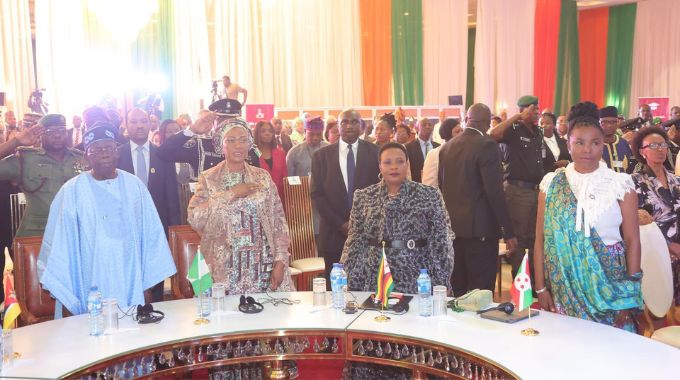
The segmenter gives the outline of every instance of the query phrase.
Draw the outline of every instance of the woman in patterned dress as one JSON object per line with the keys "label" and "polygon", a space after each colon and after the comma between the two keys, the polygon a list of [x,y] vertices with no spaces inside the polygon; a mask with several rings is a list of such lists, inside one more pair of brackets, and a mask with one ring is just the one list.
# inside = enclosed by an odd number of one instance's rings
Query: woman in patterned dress
{"label": "woman in patterned dress", "polygon": [[282,205],[276,187],[267,171],[248,165],[246,161],[253,139],[245,120],[239,118],[226,121],[218,130],[222,137],[216,140],[221,142],[225,160],[212,168],[201,173],[195,194],[190,201],[188,209],[188,222],[201,235],[201,249],[215,282],[225,283],[228,294],[260,293],[268,290],[287,291],[295,290],[290,279],[288,246],[290,239]]}
{"label": "woman in patterned dress", "polygon": [[450,226],[449,217],[438,189],[410,181],[406,179],[409,165],[406,150],[403,145],[393,142],[383,145],[380,150],[379,166],[382,179],[379,183],[355,192],[353,205],[351,213],[348,238],[345,244],[341,260],[345,265],[350,290],[363,291],[375,291],[378,268],[382,253],[382,242],[385,241],[385,251],[395,285],[394,291],[413,294],[417,293],[416,281],[421,268],[426,268],[432,280],[432,285],[443,285],[449,287],[454,259],[452,242],[454,236]]}
{"label": "woman in patterned dress", "polygon": [[534,254],[536,290],[542,308],[558,313],[602,323],[634,331],[633,315],[642,308],[642,298],[640,288],[640,244],[637,211],[637,197],[632,180],[628,174],[614,172],[601,161],[604,138],[602,129],[599,124],[597,107],[592,102],[576,104],[569,112],[568,146],[573,160],[567,167],[546,175],[540,185]]}
{"label": "woman in patterned dress", "polygon": [[680,305],[680,178],[667,170],[664,165],[668,155],[668,148],[670,144],[669,137],[662,128],[654,126],[641,129],[636,135],[632,141],[633,152],[638,160],[642,165],[642,170],[632,175],[637,191],[639,208],[648,211],[666,239],[671,257],[675,305]]}
{"label": "woman in patterned dress", "polygon": [[[450,279],[454,263],[453,241],[454,237],[447,212],[440,191],[436,188],[410,181],[407,176],[409,166],[406,148],[402,144],[391,142],[382,146],[379,153],[379,167],[382,180],[376,184],[355,192],[350,218],[349,232],[341,259],[347,272],[349,290],[375,292],[379,265],[382,255],[382,242],[385,241],[385,252],[395,286],[393,291],[413,294],[417,293],[416,283],[420,268],[427,268],[433,286],[443,285],[450,289]],[[346,366],[343,378],[348,379],[411,379],[411,370],[366,363],[351,363]]]}

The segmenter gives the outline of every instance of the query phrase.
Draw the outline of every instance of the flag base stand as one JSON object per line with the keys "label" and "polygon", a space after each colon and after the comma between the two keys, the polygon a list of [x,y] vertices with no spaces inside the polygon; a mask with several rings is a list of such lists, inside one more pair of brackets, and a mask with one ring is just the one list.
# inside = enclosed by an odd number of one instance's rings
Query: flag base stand
{"label": "flag base stand", "polygon": [[208,318],[200,317],[202,318],[197,318],[194,322],[195,325],[202,325],[210,323],[210,320]]}
{"label": "flag base stand", "polygon": [[536,336],[540,334],[540,332],[530,327],[522,330],[521,329],[521,334],[524,336]]}
{"label": "flag base stand", "polygon": [[384,315],[379,315],[374,318],[375,321],[380,322],[388,322],[392,319],[388,316]]}

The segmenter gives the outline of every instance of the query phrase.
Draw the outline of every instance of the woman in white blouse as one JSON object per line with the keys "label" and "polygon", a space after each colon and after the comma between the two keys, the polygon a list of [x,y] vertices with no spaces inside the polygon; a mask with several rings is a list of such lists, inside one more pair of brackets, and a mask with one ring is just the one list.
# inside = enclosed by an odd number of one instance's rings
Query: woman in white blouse
{"label": "woman in white blouse", "polygon": [[603,133],[598,120],[598,110],[595,104],[587,102],[572,106],[569,116],[568,147],[573,160],[567,167],[545,175],[540,187],[534,254],[535,280],[540,305],[543,309],[614,326],[634,332],[634,316],[642,307],[640,287],[640,244],[637,214],[637,197],[633,183],[629,175],[612,171],[601,161],[603,146]]}

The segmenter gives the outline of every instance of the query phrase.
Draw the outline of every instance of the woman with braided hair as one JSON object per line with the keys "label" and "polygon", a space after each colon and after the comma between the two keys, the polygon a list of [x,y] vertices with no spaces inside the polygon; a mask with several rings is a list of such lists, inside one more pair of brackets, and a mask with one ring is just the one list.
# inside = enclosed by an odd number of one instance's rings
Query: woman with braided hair
{"label": "woman with braided hair", "polygon": [[642,309],[639,229],[637,213],[638,201],[633,182],[628,174],[614,172],[601,161],[604,139],[603,129],[599,124],[597,106],[589,101],[574,105],[569,113],[568,147],[574,161],[567,166],[545,176],[540,185],[534,252],[535,280],[540,305],[543,309],[614,326],[635,332],[633,315]]}

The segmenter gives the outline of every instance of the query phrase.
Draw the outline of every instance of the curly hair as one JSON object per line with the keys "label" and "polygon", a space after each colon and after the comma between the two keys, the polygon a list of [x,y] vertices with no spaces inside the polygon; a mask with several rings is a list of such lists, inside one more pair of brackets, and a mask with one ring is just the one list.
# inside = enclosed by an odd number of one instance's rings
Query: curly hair
{"label": "curly hair", "polygon": [[642,163],[647,164],[646,159],[640,154],[640,149],[645,138],[650,135],[654,134],[658,134],[665,140],[666,144],[670,144],[668,136],[664,129],[658,126],[648,126],[642,128],[636,133],[631,142],[631,148],[635,157],[638,161]]}
{"label": "curly hair", "polygon": [[578,103],[572,106],[568,114],[568,120],[569,126],[568,131],[568,135],[571,135],[573,129],[581,127],[589,126],[597,128],[600,132],[604,133],[599,121],[599,110],[596,104],[589,101]]}

